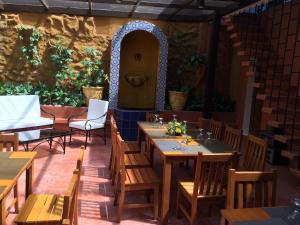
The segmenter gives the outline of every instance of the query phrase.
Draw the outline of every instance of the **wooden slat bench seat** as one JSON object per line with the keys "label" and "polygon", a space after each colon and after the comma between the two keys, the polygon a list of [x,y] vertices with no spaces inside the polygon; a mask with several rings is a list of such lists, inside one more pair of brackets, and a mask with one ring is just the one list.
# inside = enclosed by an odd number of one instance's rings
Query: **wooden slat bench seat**
{"label": "wooden slat bench seat", "polygon": [[48,223],[46,224],[57,223],[62,221],[63,208],[64,202],[64,195],[42,194],[39,195],[33,194],[28,197],[25,203],[20,214],[16,217],[15,221],[19,224],[23,224],[23,223],[27,224],[31,223],[35,224],[39,224]]}

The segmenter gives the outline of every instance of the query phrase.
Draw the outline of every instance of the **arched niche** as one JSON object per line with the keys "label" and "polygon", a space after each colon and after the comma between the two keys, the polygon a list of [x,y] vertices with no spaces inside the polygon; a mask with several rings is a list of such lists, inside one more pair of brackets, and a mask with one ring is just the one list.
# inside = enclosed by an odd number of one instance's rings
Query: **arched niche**
{"label": "arched niche", "polygon": [[[120,65],[121,49],[122,41],[126,35],[134,31],[142,30],[147,32],[151,34],[158,40],[159,44],[159,61],[157,70],[156,97],[155,110],[160,111],[164,111],[165,100],[166,78],[167,67],[168,53],[168,43],[167,39],[165,35],[160,28],[151,23],[145,21],[141,21],[132,21],[126,24],[120,28],[118,32],[114,36],[112,42],[110,74],[110,81],[109,100],[111,109],[116,109],[118,106],[119,77],[120,73]],[[140,94],[146,94],[145,92]]]}

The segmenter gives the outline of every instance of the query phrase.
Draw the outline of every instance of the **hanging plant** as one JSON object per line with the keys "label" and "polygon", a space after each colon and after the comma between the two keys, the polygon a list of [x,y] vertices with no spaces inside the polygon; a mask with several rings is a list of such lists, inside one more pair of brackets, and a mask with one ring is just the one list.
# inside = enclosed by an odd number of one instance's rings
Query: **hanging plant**
{"label": "hanging plant", "polygon": [[19,38],[23,43],[23,44],[20,49],[23,57],[29,65],[36,67],[42,64],[41,57],[39,54],[39,42],[40,42],[42,38],[42,34],[37,28],[30,26],[26,26],[22,25],[18,28],[19,32]]}

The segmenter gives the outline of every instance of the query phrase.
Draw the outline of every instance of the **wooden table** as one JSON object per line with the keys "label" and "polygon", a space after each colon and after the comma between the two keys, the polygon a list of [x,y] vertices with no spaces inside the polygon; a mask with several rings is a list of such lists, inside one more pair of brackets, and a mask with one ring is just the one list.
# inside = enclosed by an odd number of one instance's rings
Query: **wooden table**
{"label": "wooden table", "polygon": [[300,220],[298,221],[291,222],[286,220],[291,210],[289,207],[270,207],[268,208],[255,208],[233,209],[229,209],[221,210],[221,225],[225,225],[226,223],[225,221],[232,225],[240,223],[244,223],[248,222],[250,225],[252,221],[255,222],[261,221],[259,224],[264,225],[267,221],[269,225],[272,220],[279,220],[283,222],[287,221],[286,225],[287,224],[300,224]]}
{"label": "wooden table", "polygon": [[25,194],[26,198],[32,193],[33,181],[33,162],[35,157],[37,153],[35,152],[0,152],[0,225],[6,225],[6,198],[24,171],[26,171],[26,189]]}
{"label": "wooden table", "polygon": [[[162,193],[161,216],[161,224],[168,224],[169,207],[170,201],[171,178],[172,172],[172,163],[178,161],[183,161],[189,159],[196,159],[198,152],[202,152],[210,154],[214,153],[218,153],[233,152],[234,150],[229,146],[223,144],[217,140],[213,140],[201,142],[199,140],[193,139],[191,143],[187,145],[181,144],[182,137],[176,137],[166,134],[166,126],[153,127],[152,123],[146,122],[138,122],[138,140],[141,145],[142,133],[146,136],[149,143],[150,160],[153,161],[153,155],[154,149],[157,149],[159,153],[163,160],[163,176]],[[192,131],[191,135],[194,139],[197,134]],[[173,149],[180,146],[181,146],[181,149]]]}

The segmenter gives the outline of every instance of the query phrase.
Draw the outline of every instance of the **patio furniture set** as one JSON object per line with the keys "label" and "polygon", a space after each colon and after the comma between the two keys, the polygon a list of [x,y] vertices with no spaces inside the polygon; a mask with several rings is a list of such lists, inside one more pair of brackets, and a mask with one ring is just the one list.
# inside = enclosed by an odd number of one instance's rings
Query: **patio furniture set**
{"label": "patio furniture set", "polygon": [[[21,95],[17,96],[0,96],[1,109],[0,110],[0,132],[4,133],[11,132],[18,132],[20,145],[23,145],[25,151],[34,150],[40,145],[45,142],[48,142],[51,150],[52,148],[52,143],[55,142],[61,147],[65,154],[67,140],[66,137],[69,136],[71,141],[72,135],[75,131],[84,132],[85,134],[85,147],[86,149],[89,137],[90,139],[93,131],[103,129],[104,131],[104,141],[106,145],[106,128],[105,124],[108,107],[108,102],[99,100],[91,99],[89,103],[89,106],[86,112],[87,116],[86,120],[75,120],[81,115],[71,115],[68,119],[68,126],[70,130],[60,130],[52,127],[55,125],[55,115],[45,111],[43,109],[40,105],[39,96],[33,95]],[[41,111],[46,115],[52,118],[46,118],[41,116]],[[28,144],[37,143],[35,146],[30,149]]]}
{"label": "patio furniture set", "polygon": [[[137,142],[127,142],[122,139],[113,116],[110,118],[112,147],[110,168],[112,181],[115,191],[115,205],[118,205],[117,221],[120,222],[124,208],[140,208],[149,207],[153,209],[153,219],[159,218],[161,224],[167,224],[170,210],[172,168],[176,162],[194,161],[195,172],[194,179],[188,180],[179,180],[177,183],[176,216],[183,214],[188,220],[190,224],[196,224],[198,204],[205,201],[227,209],[222,210],[222,225],[227,223],[237,225],[273,224],[269,222],[278,217],[274,214],[264,213],[265,217],[259,217],[262,213],[258,214],[255,218],[250,216],[258,210],[265,211],[269,209],[260,207],[275,207],[269,210],[275,210],[277,171],[264,172],[266,157],[267,141],[252,135],[248,135],[244,151],[241,151],[242,131],[226,125],[224,130],[223,122],[208,120],[205,128],[200,121],[199,126],[212,133],[212,138],[203,138],[195,128],[194,123],[188,131],[191,140],[186,143],[186,136],[173,136],[167,133],[166,123],[160,124],[151,122],[152,115],[147,115],[150,121],[138,122],[139,133]],[[148,201],[144,203],[125,203],[125,193],[134,191],[146,191]],[[152,168],[156,152],[162,158],[163,164],[162,175],[158,176]],[[285,216],[280,224],[291,224]],[[189,202],[190,206],[189,211],[183,203],[184,200]],[[238,163],[241,155],[243,155],[242,163]],[[153,199],[151,203],[149,193],[153,194]],[[246,216],[242,216],[243,210],[247,211]],[[256,218],[263,221],[255,223]],[[145,141],[144,147],[142,143],[143,136]],[[161,200],[159,194],[159,187],[161,192]],[[291,208],[287,207],[290,213]]]}

